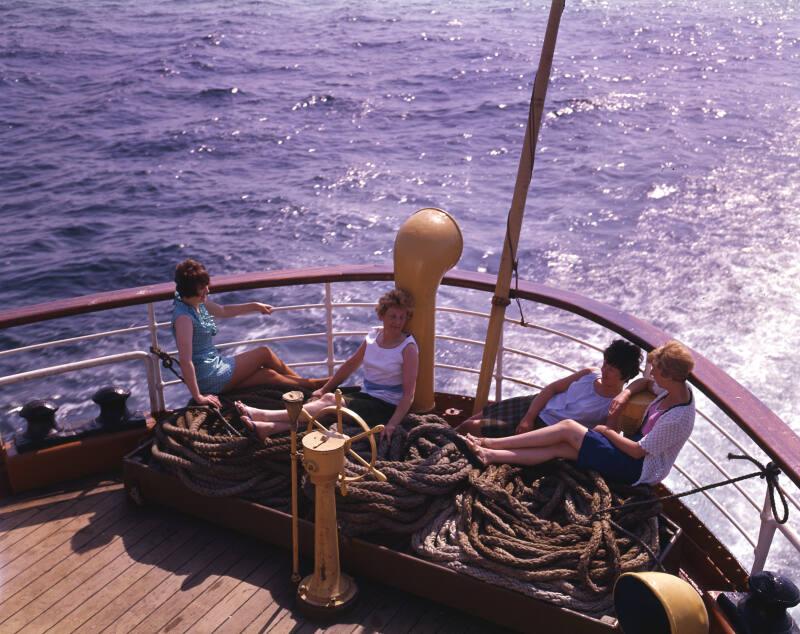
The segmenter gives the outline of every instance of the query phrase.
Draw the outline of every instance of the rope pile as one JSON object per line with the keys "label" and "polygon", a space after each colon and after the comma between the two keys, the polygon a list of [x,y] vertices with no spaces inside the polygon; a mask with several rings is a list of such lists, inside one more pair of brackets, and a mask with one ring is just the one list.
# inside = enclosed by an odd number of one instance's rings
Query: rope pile
{"label": "rope pile", "polygon": [[[466,486],[471,468],[470,463],[453,441],[457,434],[437,416],[408,415],[394,432],[391,443],[381,448],[383,459],[376,461],[376,467],[388,477],[385,483],[370,477],[349,485],[347,496],[337,496],[337,514],[345,534],[354,535],[378,532],[388,532],[398,534],[410,534],[429,524],[443,510],[451,505],[454,493]],[[349,477],[361,475],[368,469],[348,459],[344,472]],[[362,447],[369,448],[365,442]]]}
{"label": "rope pile", "polygon": [[[610,610],[613,585],[617,577],[624,572],[651,568],[652,557],[639,542],[616,530],[607,513],[595,513],[613,504],[644,497],[644,490],[624,486],[613,489],[595,472],[582,472],[567,462],[558,462],[539,469],[497,465],[470,471],[468,487],[426,527],[412,536],[412,547],[418,554],[490,583],[510,588],[528,595],[592,615],[602,615]],[[638,537],[654,552],[658,551],[658,506],[652,504],[615,515],[615,522]]]}
{"label": "rope pile", "polygon": [[[661,505],[649,503],[607,511],[610,506],[652,500],[649,489],[609,485],[597,473],[581,471],[562,460],[532,469],[502,465],[476,468],[462,438],[439,417],[409,415],[394,432],[391,443],[382,446],[376,466],[388,477],[385,483],[369,477],[349,485],[347,496],[337,495],[337,513],[342,532],[351,535],[401,536],[418,555],[474,577],[595,616],[609,612],[614,581],[622,572],[652,568],[652,558],[647,549],[659,551],[657,515]],[[290,498],[289,436],[270,437],[264,445],[251,436],[244,437],[217,413],[204,407],[188,407],[157,427],[152,455],[192,490],[207,496],[239,496],[288,511]],[[367,469],[352,460],[345,461],[346,476],[360,476]],[[313,485],[304,477],[302,490],[313,499]],[[369,459],[366,440],[353,448]],[[345,432],[353,435],[360,430],[346,424]]]}
{"label": "rope pile", "polygon": [[192,491],[211,497],[240,496],[287,512],[290,507],[290,442],[288,436],[278,436],[263,444],[250,436],[235,435],[225,420],[214,411],[204,407],[187,407],[157,426],[155,432],[156,440],[151,449],[153,457]]}

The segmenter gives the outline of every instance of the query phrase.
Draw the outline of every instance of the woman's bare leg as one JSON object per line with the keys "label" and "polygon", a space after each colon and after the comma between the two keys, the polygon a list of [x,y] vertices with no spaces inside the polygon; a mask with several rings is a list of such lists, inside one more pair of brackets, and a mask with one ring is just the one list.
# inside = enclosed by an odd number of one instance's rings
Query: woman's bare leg
{"label": "woman's bare leg", "polygon": [[224,391],[267,384],[272,384],[287,387],[299,387],[314,390],[324,385],[327,379],[308,379],[301,377],[287,365],[268,347],[263,346],[234,356],[236,362],[233,375],[225,387]]}
{"label": "woman's bare leg", "polygon": [[550,446],[520,449],[502,450],[492,449],[476,445],[471,445],[475,454],[483,464],[512,464],[528,466],[537,465],[557,458],[576,459],[578,455],[578,451],[568,443],[560,443]]}
{"label": "woman's bare leg", "polygon": [[[263,441],[269,436],[290,431],[291,425],[286,410],[270,410],[248,407],[240,401],[236,401],[235,406],[244,424],[255,432],[258,438]],[[325,394],[319,399],[306,403],[303,408],[311,417],[315,416],[325,407],[335,404],[335,398],[333,394]],[[304,424],[306,420],[301,418],[297,423]]]}
{"label": "woman's bare leg", "polygon": [[547,427],[504,438],[484,438],[481,443],[486,449],[502,450],[526,449],[552,446],[567,443],[576,450],[580,449],[587,428],[574,420],[566,419]]}
{"label": "woman's bare leg", "polygon": [[[273,423],[280,422],[286,423],[290,422],[288,414],[285,409],[279,409],[271,410],[249,407],[240,401],[236,401],[235,405],[241,417],[247,417],[254,422],[269,422]],[[325,407],[335,404],[335,396],[331,393],[327,393],[318,399],[308,402],[303,405],[303,409],[311,416],[315,416]]]}

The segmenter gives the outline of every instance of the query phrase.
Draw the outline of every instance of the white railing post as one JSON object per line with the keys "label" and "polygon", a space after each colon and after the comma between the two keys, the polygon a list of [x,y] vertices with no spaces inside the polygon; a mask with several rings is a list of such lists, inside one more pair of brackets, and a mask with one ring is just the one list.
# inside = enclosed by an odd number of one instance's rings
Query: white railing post
{"label": "white railing post", "polygon": [[[151,403],[155,402],[159,411],[163,412],[166,408],[163,386],[164,386],[161,370],[161,365],[159,361],[154,362],[154,381],[149,385],[149,389],[156,393],[150,395]],[[153,303],[147,304],[148,316],[148,328],[150,332],[151,346],[157,349],[159,348],[158,342],[157,325],[155,314],[155,308]]]}
{"label": "white railing post", "polygon": [[767,488],[764,504],[760,513],[761,523],[757,543],[754,550],[754,560],[750,574],[752,575],[762,571],[764,567],[774,536],[778,524],[773,515],[770,502],[770,489]]}
{"label": "white railing post", "polygon": [[495,368],[495,402],[498,402],[502,400],[503,375],[504,343],[504,332],[505,324],[503,323],[500,329],[497,354]]}
{"label": "white railing post", "polygon": [[330,282],[325,282],[325,301],[324,299],[326,318],[326,332],[327,354],[327,365],[329,377],[334,374],[334,364],[335,358],[334,353],[333,330],[333,307],[331,286]]}

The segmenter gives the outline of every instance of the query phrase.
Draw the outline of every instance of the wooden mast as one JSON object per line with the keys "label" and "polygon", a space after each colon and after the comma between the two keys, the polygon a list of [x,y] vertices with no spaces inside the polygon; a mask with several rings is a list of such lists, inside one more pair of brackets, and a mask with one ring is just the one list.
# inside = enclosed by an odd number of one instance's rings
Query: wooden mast
{"label": "wooden mast", "polygon": [[535,78],[529,114],[513,197],[508,217],[506,235],[492,305],[473,412],[478,413],[486,404],[495,363],[506,307],[509,303],[509,291],[528,191],[532,175],[535,149],[541,121],[560,20],[564,7],[564,0],[553,0],[551,7],[537,73]]}

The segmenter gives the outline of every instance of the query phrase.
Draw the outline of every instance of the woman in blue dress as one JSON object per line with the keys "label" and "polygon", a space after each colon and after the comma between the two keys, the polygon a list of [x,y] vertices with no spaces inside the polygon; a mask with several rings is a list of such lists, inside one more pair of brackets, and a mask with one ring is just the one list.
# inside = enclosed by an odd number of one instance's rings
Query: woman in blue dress
{"label": "woman in blue dress", "polygon": [[305,379],[292,370],[269,347],[263,346],[232,356],[224,356],[213,346],[212,339],[217,333],[215,318],[226,318],[256,312],[267,315],[271,314],[272,306],[256,302],[223,306],[208,299],[210,277],[203,264],[188,258],[176,267],[175,277],[176,291],[173,309],[172,326],[177,345],[179,361],[184,380],[196,404],[220,407],[220,401],[216,395],[231,390],[267,384],[314,390],[325,384],[327,379]]}

